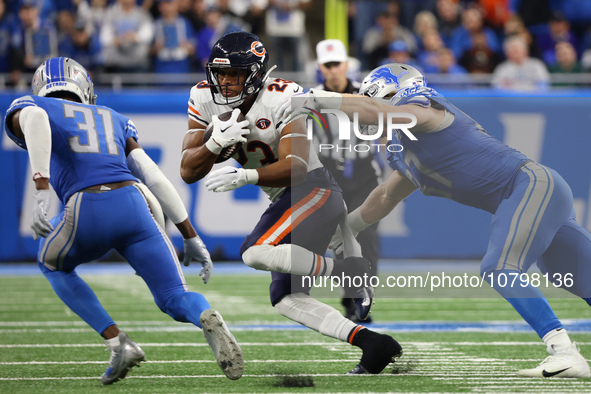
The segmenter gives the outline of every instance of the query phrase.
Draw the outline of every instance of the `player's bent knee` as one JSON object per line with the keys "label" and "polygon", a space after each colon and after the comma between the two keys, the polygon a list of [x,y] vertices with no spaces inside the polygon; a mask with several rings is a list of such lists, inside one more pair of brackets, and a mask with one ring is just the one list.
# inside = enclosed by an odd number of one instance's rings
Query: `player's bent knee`
{"label": "player's bent knee", "polygon": [[272,269],[271,265],[272,261],[272,252],[275,247],[271,245],[257,245],[249,247],[242,255],[242,258],[245,264],[252,268],[259,270],[265,270],[267,271]]}
{"label": "player's bent knee", "polygon": [[281,315],[289,318],[293,315],[293,311],[298,310],[301,306],[301,299],[303,295],[301,292],[297,294],[289,294],[282,297],[280,301],[275,304],[275,308]]}

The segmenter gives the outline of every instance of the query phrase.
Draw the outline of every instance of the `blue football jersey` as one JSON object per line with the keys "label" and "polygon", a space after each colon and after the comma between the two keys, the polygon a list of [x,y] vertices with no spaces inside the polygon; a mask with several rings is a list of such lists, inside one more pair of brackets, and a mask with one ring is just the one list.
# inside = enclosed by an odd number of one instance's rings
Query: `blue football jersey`
{"label": "blue football jersey", "polygon": [[8,121],[14,111],[30,106],[36,106],[45,110],[48,115],[52,134],[52,147],[50,167],[50,182],[63,205],[74,192],[95,185],[132,180],[137,180],[131,173],[127,165],[125,152],[126,140],[131,137],[137,140],[137,131],[132,121],[108,107],[83,104],[62,99],[33,96],[25,96],[13,101],[5,116],[4,127],[8,136],[21,147],[26,149],[25,141],[19,139],[11,132]]}
{"label": "blue football jersey", "polygon": [[392,101],[393,105],[414,104],[442,107],[454,115],[454,120],[449,126],[436,132],[426,133],[415,133],[417,140],[412,142],[404,133],[397,130],[393,134],[393,140],[388,142],[404,146],[401,152],[387,152],[388,162],[393,169],[401,171],[420,189],[423,194],[448,198],[462,204],[482,209],[494,213],[510,187],[517,170],[529,159],[518,151],[509,147],[488,134],[478,123],[432,89],[423,88],[427,95],[411,95],[401,98],[395,97]]}

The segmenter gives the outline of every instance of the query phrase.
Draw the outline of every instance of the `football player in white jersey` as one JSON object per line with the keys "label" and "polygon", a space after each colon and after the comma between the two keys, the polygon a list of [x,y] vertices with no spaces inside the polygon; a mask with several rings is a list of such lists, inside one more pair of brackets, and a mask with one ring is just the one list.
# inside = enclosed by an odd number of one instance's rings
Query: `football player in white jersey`
{"label": "football player in white jersey", "polygon": [[[335,309],[309,296],[309,287],[304,286],[300,276],[365,276],[369,271],[368,261],[360,257],[360,248],[352,237],[344,260],[335,260],[324,256],[331,237],[340,223],[345,224],[345,209],[341,190],[310,148],[303,120],[284,125],[273,118],[273,108],[282,98],[303,91],[295,82],[269,77],[267,50],[256,35],[244,32],[228,33],[218,40],[213,48],[206,68],[207,78],[192,88],[188,107],[189,129],[184,139],[180,173],[185,182],[193,183],[207,176],[206,187],[213,192],[231,191],[247,184],[258,184],[273,202],[241,246],[241,255],[246,264],[256,269],[271,271],[272,281],[270,288],[271,302],[281,314],[323,334],[360,347],[363,353],[360,363],[350,373],[379,373],[396,357],[402,353],[402,347],[390,336],[376,333],[345,318]],[[349,296],[355,300],[358,315],[362,320],[368,317],[373,291],[369,288],[349,288]],[[210,172],[222,149],[242,142],[242,146],[234,156],[243,168],[228,166]],[[212,136],[203,144],[203,136],[206,126],[213,124]],[[233,110],[231,118],[222,122],[217,116]],[[240,112],[247,118],[237,123]]]}

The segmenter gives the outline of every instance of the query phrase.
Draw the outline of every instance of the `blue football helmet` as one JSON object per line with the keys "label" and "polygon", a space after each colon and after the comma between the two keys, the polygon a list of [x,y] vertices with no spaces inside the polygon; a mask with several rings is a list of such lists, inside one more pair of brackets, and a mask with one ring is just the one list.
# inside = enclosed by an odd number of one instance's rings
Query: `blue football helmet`
{"label": "blue football helmet", "polygon": [[427,86],[426,78],[414,67],[400,63],[391,63],[372,70],[364,79],[361,84],[359,93],[371,97],[382,98],[391,96],[402,89],[419,86]]}
{"label": "blue football helmet", "polygon": [[51,93],[63,91],[72,93],[78,97],[83,104],[96,104],[96,97],[94,90],[93,83],[86,69],[77,62],[70,58],[64,57],[54,57],[43,62],[37,69],[34,74],[32,82],[32,91],[34,95],[44,97],[50,95]]}
{"label": "blue football helmet", "polygon": [[[242,104],[248,97],[257,93],[263,86],[268,74],[268,60],[269,56],[265,47],[256,35],[246,32],[232,32],[221,37],[215,44],[212,49],[206,68],[207,77],[214,100],[216,104],[226,105],[235,108]],[[247,73],[243,82],[232,86],[243,85],[242,92],[235,97],[226,97],[221,94],[220,85],[218,77],[219,69],[232,69],[243,70]]]}

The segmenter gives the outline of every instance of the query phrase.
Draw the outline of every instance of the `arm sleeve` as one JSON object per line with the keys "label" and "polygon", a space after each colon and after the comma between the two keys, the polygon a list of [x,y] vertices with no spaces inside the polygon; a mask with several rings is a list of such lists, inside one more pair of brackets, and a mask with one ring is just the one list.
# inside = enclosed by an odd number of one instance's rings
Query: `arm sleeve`
{"label": "arm sleeve", "polygon": [[156,197],[160,204],[165,215],[175,224],[181,223],[189,217],[182,200],[173,186],[157,166],[150,158],[143,149],[133,149],[127,157],[128,166],[133,175],[140,179]]}
{"label": "arm sleeve", "polygon": [[40,178],[50,178],[50,163],[52,144],[50,122],[46,111],[39,107],[33,106],[29,106],[22,109],[19,116],[19,123],[25,137],[25,140],[29,154],[29,159],[33,175],[33,180]]}

